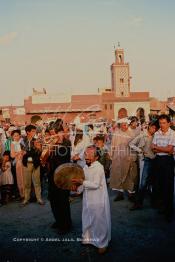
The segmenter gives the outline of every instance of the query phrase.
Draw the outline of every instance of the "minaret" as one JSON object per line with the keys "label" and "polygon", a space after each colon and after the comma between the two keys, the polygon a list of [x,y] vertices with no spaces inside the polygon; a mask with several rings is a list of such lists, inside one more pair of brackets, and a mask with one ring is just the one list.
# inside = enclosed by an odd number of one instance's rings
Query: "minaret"
{"label": "minaret", "polygon": [[115,63],[112,64],[111,67],[112,88],[112,91],[116,93],[114,94],[118,97],[129,97],[130,95],[130,77],[131,79],[129,72],[129,63],[125,63],[124,58],[124,49],[117,48],[115,51]]}

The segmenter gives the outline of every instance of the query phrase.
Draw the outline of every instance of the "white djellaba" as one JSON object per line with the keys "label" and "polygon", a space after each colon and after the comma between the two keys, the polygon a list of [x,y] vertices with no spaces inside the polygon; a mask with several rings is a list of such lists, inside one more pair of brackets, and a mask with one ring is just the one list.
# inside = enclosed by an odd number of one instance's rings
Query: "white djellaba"
{"label": "white djellaba", "polygon": [[102,248],[107,247],[109,242],[111,239],[111,219],[109,199],[105,178],[104,168],[98,161],[94,161],[90,166],[84,166],[85,179],[83,183],[83,199],[82,222],[82,244],[91,244],[98,248]]}

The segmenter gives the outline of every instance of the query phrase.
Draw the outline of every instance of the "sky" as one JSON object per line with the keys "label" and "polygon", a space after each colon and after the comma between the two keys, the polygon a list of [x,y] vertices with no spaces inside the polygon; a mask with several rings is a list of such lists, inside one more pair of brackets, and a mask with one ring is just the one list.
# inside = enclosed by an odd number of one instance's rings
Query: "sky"
{"label": "sky", "polygon": [[174,32],[175,18],[175,0],[169,0],[57,0],[0,0],[0,105],[22,105],[24,98],[32,94],[32,88],[40,90],[44,88],[50,93],[67,92],[71,94],[80,94],[97,93],[98,88],[111,88],[111,81],[110,66],[114,61],[114,48],[120,41],[120,47],[125,49],[125,61],[130,63],[130,73],[132,77],[131,86],[131,91],[149,91],[150,95],[162,100],[175,95],[175,83],[174,79],[175,69],[175,36]]}

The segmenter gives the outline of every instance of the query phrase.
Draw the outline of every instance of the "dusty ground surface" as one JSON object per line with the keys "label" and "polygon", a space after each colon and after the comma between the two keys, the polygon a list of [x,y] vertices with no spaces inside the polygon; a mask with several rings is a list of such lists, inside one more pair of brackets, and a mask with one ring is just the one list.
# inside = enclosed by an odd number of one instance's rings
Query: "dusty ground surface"
{"label": "dusty ground surface", "polygon": [[175,220],[171,223],[166,223],[161,215],[155,210],[150,208],[148,199],[145,204],[144,209],[136,211],[129,211],[131,204],[127,199],[119,202],[113,202],[114,193],[110,191],[111,210],[112,218],[112,239],[107,253],[101,256],[97,254],[96,249],[90,246],[82,246],[80,242],[81,234],[81,198],[75,199],[71,204],[72,218],[74,226],[72,232],[64,236],[60,236],[56,230],[50,228],[50,225],[54,222],[49,203],[45,195],[46,205],[42,207],[35,203],[31,203],[27,206],[22,208],[19,203],[13,202],[6,206],[0,207],[0,262],[37,262],[70,261],[114,261],[118,262],[165,261],[175,261]]}

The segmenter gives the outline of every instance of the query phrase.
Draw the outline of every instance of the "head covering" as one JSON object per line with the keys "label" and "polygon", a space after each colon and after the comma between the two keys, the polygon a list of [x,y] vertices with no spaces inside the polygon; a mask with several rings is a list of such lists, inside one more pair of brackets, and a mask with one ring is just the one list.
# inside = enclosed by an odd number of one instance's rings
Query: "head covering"
{"label": "head covering", "polygon": [[0,128],[0,134],[3,134],[4,132],[3,128]]}
{"label": "head covering", "polygon": [[126,123],[129,125],[130,124],[130,120],[127,118],[124,118],[117,120],[117,124]]}
{"label": "head covering", "polygon": [[8,130],[9,131],[13,131],[17,129],[15,126],[10,126]]}

